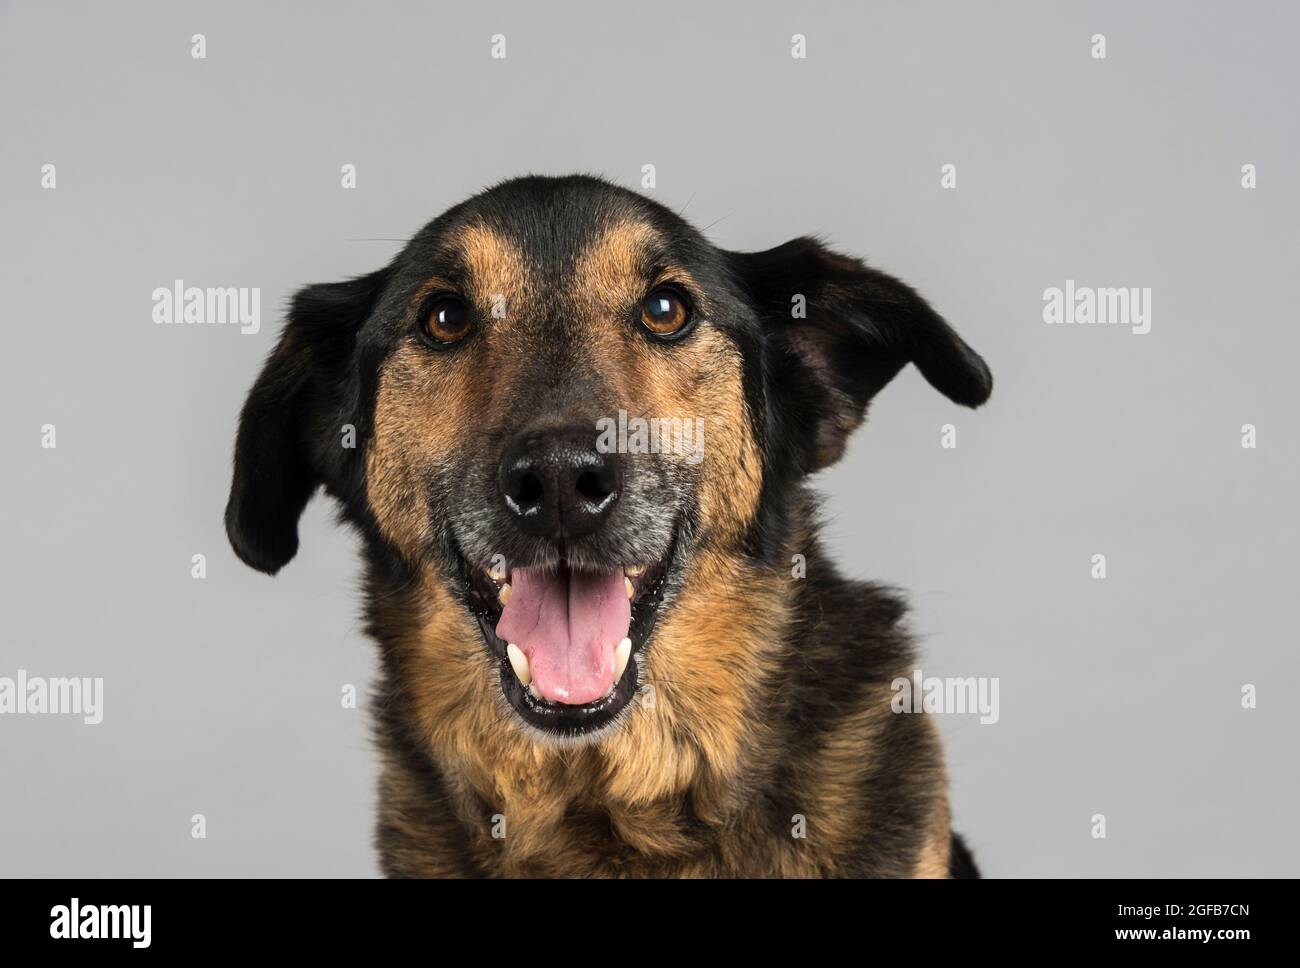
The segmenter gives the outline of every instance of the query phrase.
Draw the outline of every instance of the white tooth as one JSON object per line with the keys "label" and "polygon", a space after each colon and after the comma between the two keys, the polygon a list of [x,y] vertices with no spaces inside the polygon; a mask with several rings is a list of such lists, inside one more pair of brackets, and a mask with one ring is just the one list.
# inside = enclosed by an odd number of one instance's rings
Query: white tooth
{"label": "white tooth", "polygon": [[504,584],[499,591],[499,601],[502,606],[505,606],[508,602],[511,595],[511,586],[508,584]]}
{"label": "white tooth", "polygon": [[634,578],[640,576],[646,569],[646,565],[634,565],[625,567],[625,573],[626,575]]}
{"label": "white tooth", "polygon": [[540,692],[535,685],[531,684],[528,687],[528,691],[533,698],[540,701],[542,697]]}
{"label": "white tooth", "polygon": [[634,586],[629,578],[625,577],[625,590],[629,600],[633,598],[635,594]]}
{"label": "white tooth", "polygon": [[532,678],[528,660],[520,648],[515,643],[507,643],[507,655],[514,672],[522,684],[526,686],[530,685]]}
{"label": "white tooth", "polygon": [[615,649],[616,670],[614,679],[615,683],[620,682],[628,663],[631,652],[631,643],[630,638],[624,638]]}

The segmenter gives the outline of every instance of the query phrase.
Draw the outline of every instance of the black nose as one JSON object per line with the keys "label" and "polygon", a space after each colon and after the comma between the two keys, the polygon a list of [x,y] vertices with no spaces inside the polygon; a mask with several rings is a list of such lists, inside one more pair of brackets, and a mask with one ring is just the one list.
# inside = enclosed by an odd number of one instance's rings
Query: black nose
{"label": "black nose", "polygon": [[598,452],[595,428],[586,430],[570,429],[526,433],[515,439],[506,450],[499,467],[498,484],[506,506],[521,529],[535,536],[576,537],[594,532],[610,514],[619,497],[622,483],[621,466],[617,454]]}

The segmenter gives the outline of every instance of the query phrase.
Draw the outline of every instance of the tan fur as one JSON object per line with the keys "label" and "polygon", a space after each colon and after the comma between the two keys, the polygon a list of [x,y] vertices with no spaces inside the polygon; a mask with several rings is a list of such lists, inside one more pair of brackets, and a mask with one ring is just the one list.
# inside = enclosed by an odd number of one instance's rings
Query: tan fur
{"label": "tan fur", "polygon": [[383,368],[376,401],[374,433],[366,452],[368,500],[382,534],[412,563],[430,538],[427,510],[422,503],[409,499],[424,487],[420,472],[448,458],[478,404],[483,385],[462,369],[444,366],[412,342],[402,345]]}
{"label": "tan fur", "polygon": [[646,292],[649,272],[652,267],[649,254],[659,241],[655,230],[644,222],[620,219],[607,226],[602,233],[591,241],[578,259],[575,275],[575,294],[588,305],[590,312],[598,313],[613,307],[635,304]]}
{"label": "tan fur", "polygon": [[[696,475],[702,532],[676,601],[661,618],[641,670],[641,688],[622,726],[593,745],[565,748],[530,735],[507,705],[498,682],[499,664],[484,647],[479,631],[433,567],[423,563],[413,593],[376,607],[395,649],[396,681],[411,712],[419,753],[438,767],[447,809],[431,812],[420,772],[389,751],[383,774],[383,827],[394,842],[388,862],[392,873],[441,877],[474,868],[490,874],[587,876],[627,874],[820,876],[840,872],[836,846],[870,828],[877,805],[864,795],[877,768],[870,750],[894,722],[885,686],[865,695],[835,723],[816,754],[781,778],[808,829],[805,839],[772,827],[754,800],[754,791],[769,780],[782,751],[767,718],[754,714],[752,696],[781,693],[777,676],[801,632],[791,624],[796,584],[785,572],[762,569],[735,549],[758,506],[762,485],[761,460],[745,404],[740,353],[723,335],[704,325],[668,355],[620,322],[646,291],[651,228],[632,221],[611,225],[576,262],[577,325],[587,334],[581,350],[631,415],[707,419],[703,465],[682,472]],[[373,438],[366,457],[368,499],[382,533],[413,565],[430,538],[431,523],[419,494],[430,470],[450,465],[468,429],[489,426],[512,381],[513,358],[501,346],[539,292],[518,249],[484,225],[471,225],[455,238],[469,267],[469,297],[483,311],[498,294],[509,302],[508,317],[474,348],[473,365],[438,356],[409,341],[389,358],[380,377]],[[914,866],[919,877],[946,870],[947,810],[937,804],[926,850]],[[924,749],[915,782],[928,787],[942,782]],[[503,816],[505,837],[492,833]]]}
{"label": "tan fur", "polygon": [[[836,846],[870,829],[877,804],[863,794],[876,768],[869,751],[896,719],[889,707],[889,692],[881,688],[845,714],[818,752],[789,776],[790,798],[807,824],[807,837],[773,836],[754,812],[749,792],[775,754],[775,739],[746,703],[769,682],[788,635],[789,582],[756,572],[725,556],[709,553],[693,564],[682,597],[659,629],[627,725],[594,746],[567,748],[535,740],[515,722],[499,691],[496,664],[489,660],[476,630],[431,573],[417,596],[428,605],[402,641],[402,685],[409,695],[425,750],[443,771],[454,813],[462,822],[451,832],[433,819],[413,816],[406,803],[419,803],[400,770],[385,771],[385,810],[416,840],[451,834],[481,870],[504,876],[606,876],[622,872],[682,876],[758,875],[825,876],[840,873]],[[948,820],[940,766],[929,756],[914,762],[913,785],[937,791],[925,848],[914,864],[915,877],[947,876]],[[439,876],[450,872],[444,852],[414,856],[404,874]],[[703,853],[691,830],[700,822],[721,833],[713,850]],[[505,838],[492,837],[494,818],[505,817]],[[610,851],[611,828],[624,854]]]}
{"label": "tan fur", "polygon": [[[621,223],[588,249],[576,270],[584,297],[581,324],[588,334],[586,360],[613,386],[621,405],[633,416],[705,420],[704,462],[699,469],[683,468],[685,473],[701,473],[700,502],[705,522],[720,542],[734,541],[753,517],[761,491],[761,462],[743,397],[740,354],[719,332],[702,327],[667,366],[662,350],[615,324],[618,317],[643,296],[647,285],[634,253],[649,229]],[[375,411],[375,433],[367,454],[368,494],[382,532],[409,556],[429,538],[425,510],[408,499],[418,488],[419,475],[454,455],[466,427],[481,428],[512,385],[513,354],[506,351],[512,322],[528,313],[527,297],[534,288],[520,254],[510,242],[484,226],[471,225],[455,238],[469,265],[473,284],[465,294],[490,316],[493,298],[504,296],[509,307],[504,319],[494,319],[472,367],[440,358],[409,341],[384,364]],[[448,286],[443,279],[430,279],[419,294]],[[492,381],[481,377],[486,371],[497,375]]]}
{"label": "tan fur", "polygon": [[[674,856],[687,845],[680,835],[677,795],[699,783],[708,795],[694,805],[699,817],[719,821],[737,809],[738,778],[752,750],[764,744],[761,728],[746,709],[747,696],[771,670],[763,651],[781,638],[784,591],[771,578],[736,570],[716,555],[696,561],[684,595],[659,630],[627,725],[596,747],[567,749],[535,741],[514,722],[497,685],[497,668],[488,658],[478,634],[436,577],[430,574],[420,593],[429,608],[403,649],[404,679],[430,752],[454,779],[462,810],[480,800],[492,809],[474,817],[484,862],[521,872],[561,861],[551,858],[574,833],[565,822],[570,810],[599,802],[641,854]],[[503,841],[491,839],[491,817],[504,814],[508,832]]]}
{"label": "tan fur", "polygon": [[[760,459],[744,400],[740,352],[722,334],[706,327],[698,327],[690,339],[675,349],[669,363],[664,350],[641,339],[624,339],[618,353],[602,350],[608,357],[608,366],[633,416],[706,420],[703,476],[700,495],[703,516],[721,541],[736,540],[756,511],[761,489]],[[711,306],[684,268],[664,265],[654,277],[647,277],[652,266],[647,254],[657,240],[653,229],[637,221],[618,221],[592,242],[579,261],[576,279],[588,315],[601,338],[598,345],[607,346],[610,326],[599,326],[600,321],[619,316],[638,303],[655,286],[670,280],[694,294],[697,311],[707,320]]]}
{"label": "tan fur", "polygon": [[950,816],[946,793],[942,793],[935,804],[934,815],[922,852],[914,873],[914,878],[945,879],[950,878],[951,842]]}
{"label": "tan fur", "polygon": [[473,223],[458,230],[451,243],[459,250],[466,266],[469,280],[468,293],[476,302],[480,310],[490,315],[495,299],[503,300],[507,319],[521,307],[530,286],[527,261],[517,245],[504,236],[483,223]]}

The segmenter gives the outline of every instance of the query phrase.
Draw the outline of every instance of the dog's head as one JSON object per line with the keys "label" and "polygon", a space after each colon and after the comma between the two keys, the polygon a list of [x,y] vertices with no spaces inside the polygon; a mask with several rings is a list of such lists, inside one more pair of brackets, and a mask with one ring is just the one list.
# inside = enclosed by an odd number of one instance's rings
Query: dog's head
{"label": "dog's head", "polygon": [[431,573],[481,632],[481,654],[496,668],[503,696],[525,724],[557,737],[593,736],[615,723],[633,696],[657,627],[682,595],[701,555],[774,566],[785,559],[790,500],[801,478],[836,461],[873,396],[910,361],[940,393],[972,407],[987,399],[992,381],[984,363],[916,292],[897,280],[805,238],[756,254],[723,251],[662,205],[596,179],[528,177],[507,182],[462,203],[427,225],[385,269],[351,281],[307,287],[293,301],[288,323],[242,411],[226,527],[237,554],[252,567],[274,574],[298,550],[297,521],[311,494],[323,484],[378,548],[410,573]]}

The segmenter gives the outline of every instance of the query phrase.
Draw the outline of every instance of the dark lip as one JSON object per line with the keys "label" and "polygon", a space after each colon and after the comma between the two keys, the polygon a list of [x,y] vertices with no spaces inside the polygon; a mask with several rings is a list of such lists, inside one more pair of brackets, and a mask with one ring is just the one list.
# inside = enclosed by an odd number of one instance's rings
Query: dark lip
{"label": "dark lip", "polygon": [[556,739],[580,739],[599,732],[616,723],[635,697],[640,686],[639,657],[646,655],[673,576],[679,572],[679,531],[675,528],[668,552],[658,563],[649,566],[633,603],[629,637],[632,642],[631,657],[622,677],[611,693],[593,702],[579,705],[558,704],[535,699],[514,673],[506,654],[507,643],[494,633],[502,609],[495,598],[495,587],[482,571],[473,567],[457,549],[462,572],[462,600],[475,619],[489,654],[497,661],[501,688],[506,700],[525,724]]}

